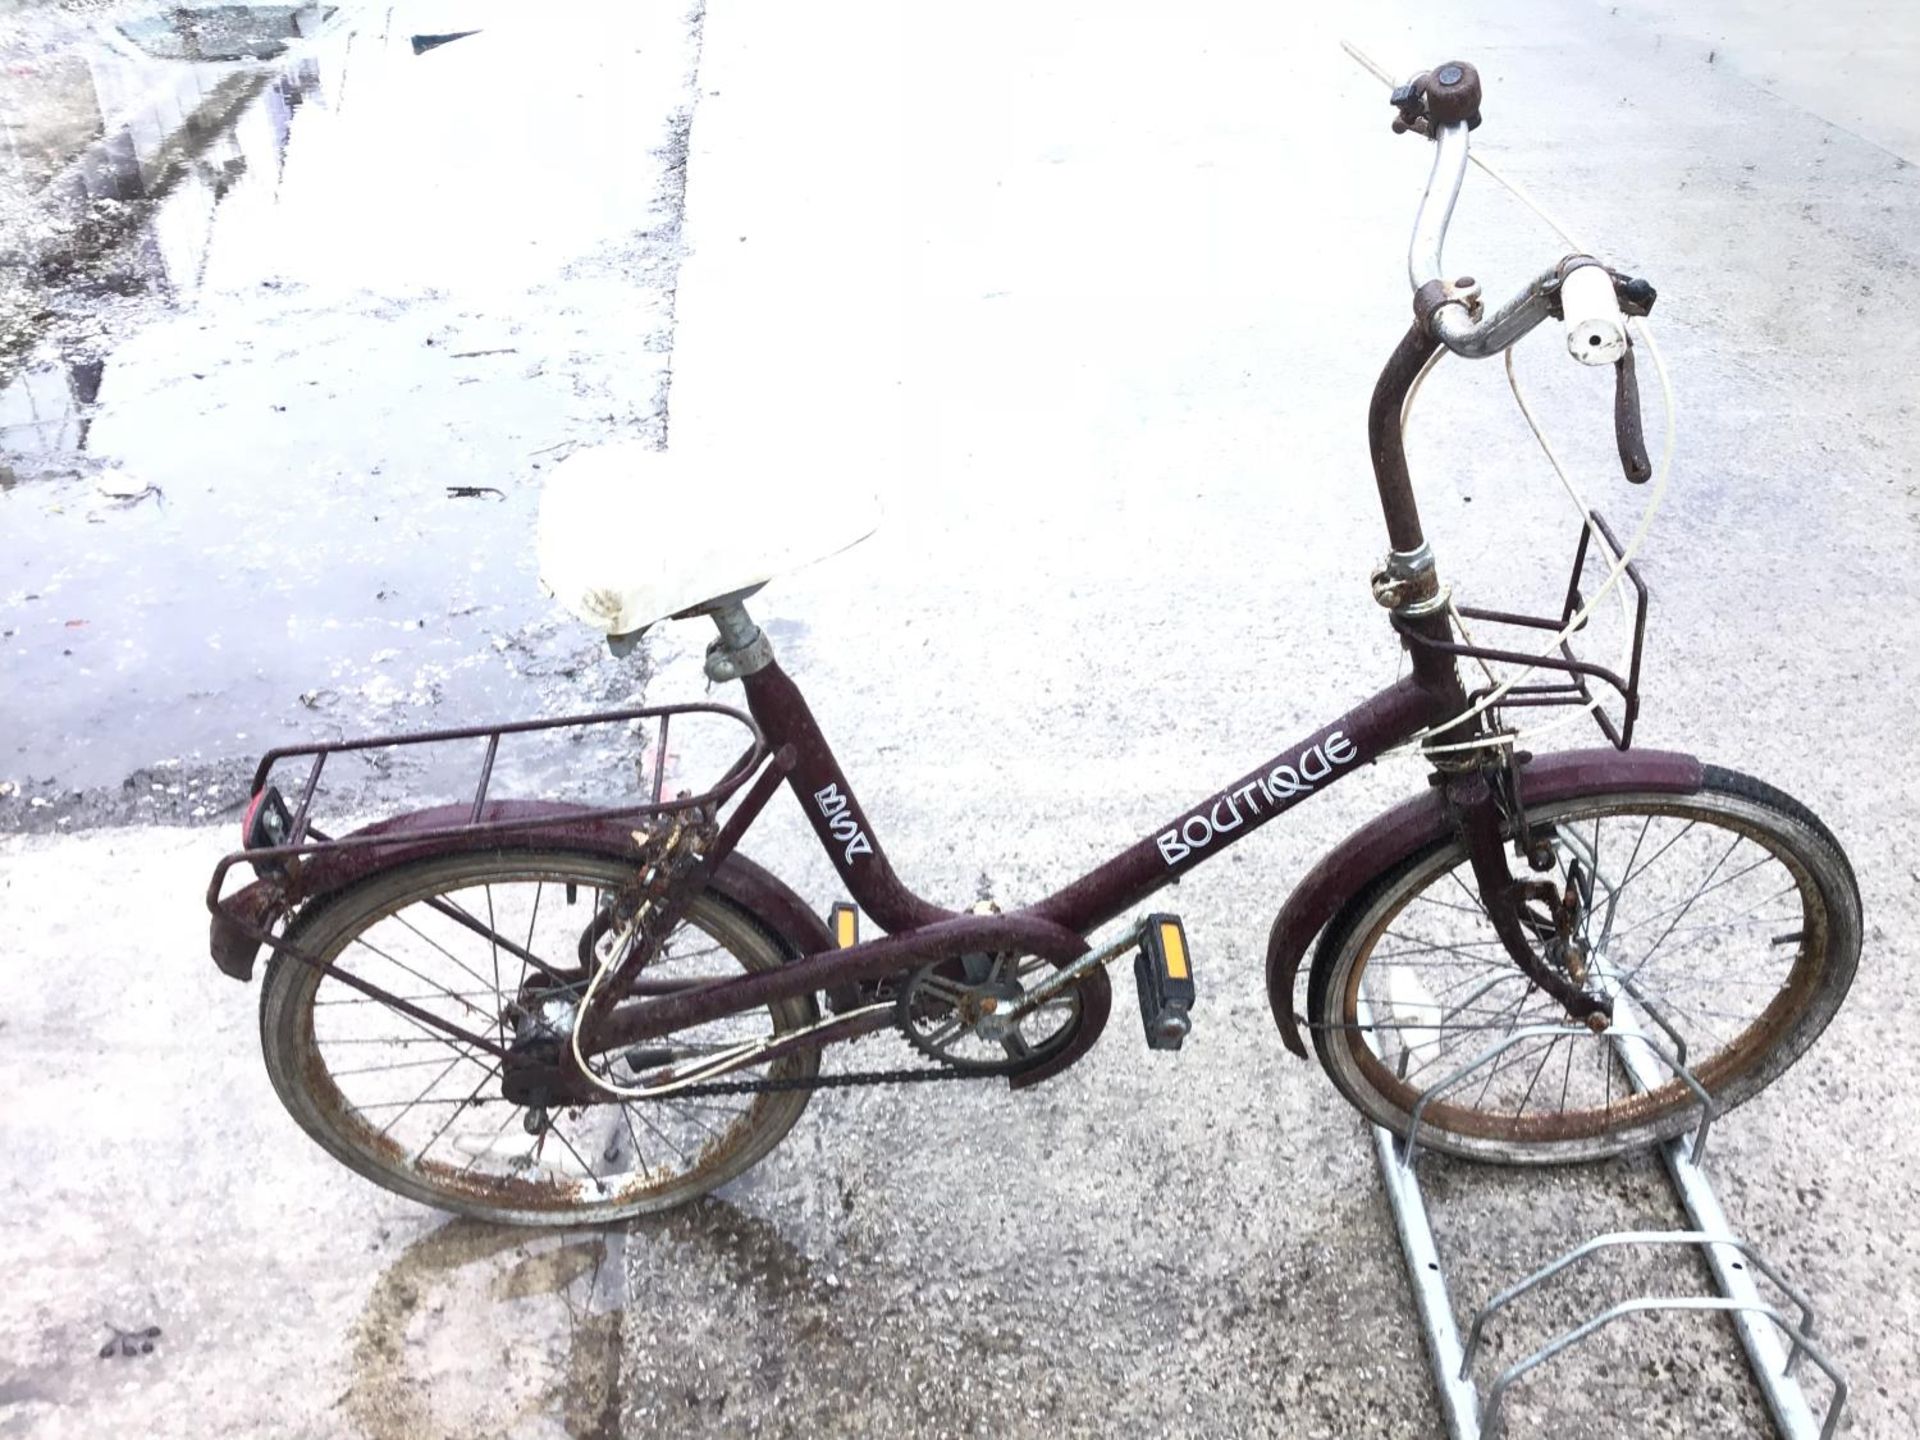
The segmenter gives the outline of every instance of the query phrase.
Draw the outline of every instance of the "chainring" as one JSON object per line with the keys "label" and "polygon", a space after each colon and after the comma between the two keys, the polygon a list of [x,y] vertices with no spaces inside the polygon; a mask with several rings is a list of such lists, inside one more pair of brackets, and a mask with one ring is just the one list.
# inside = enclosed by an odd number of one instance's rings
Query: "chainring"
{"label": "chainring", "polygon": [[898,1028],[913,1047],[959,1073],[984,1076],[1012,1074],[1033,1067],[1074,1042],[1085,1013],[1077,986],[1068,988],[1023,1016],[1002,1038],[980,1035],[979,1025],[1026,995],[1031,978],[1055,968],[1038,957],[1001,954],[969,954],[955,960],[932,963],[917,970],[901,985],[895,1002]]}

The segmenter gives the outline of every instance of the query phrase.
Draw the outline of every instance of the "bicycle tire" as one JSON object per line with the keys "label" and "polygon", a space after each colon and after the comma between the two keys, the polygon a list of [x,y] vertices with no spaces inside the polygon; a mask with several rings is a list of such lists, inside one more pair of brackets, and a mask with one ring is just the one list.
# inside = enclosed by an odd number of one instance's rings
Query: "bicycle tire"
{"label": "bicycle tire", "polygon": [[[459,1098],[487,1063],[472,1052],[290,955],[275,953],[263,982],[260,1017],[263,1054],[275,1091],[297,1123],[334,1158],[377,1185],[436,1208],[490,1221],[543,1226],[604,1223],[681,1206],[739,1175],[770,1152],[798,1120],[811,1095],[805,1087],[753,1095],[721,1130],[720,1102],[618,1102],[547,1113],[545,1135],[527,1128],[527,1111],[498,1096],[497,1076],[473,1087],[471,1101]],[[600,900],[632,882],[631,866],[592,854],[526,849],[438,857],[379,872],[303,911],[288,934],[291,945],[332,964],[352,949],[355,973],[389,962],[428,982],[452,960],[469,977],[416,1000],[477,1032],[485,1026],[469,1010],[505,1009],[507,991],[486,961],[468,966],[451,947],[459,935],[426,902],[461,895],[496,918],[495,935],[507,932],[505,887],[536,885],[526,933],[555,959],[577,960],[578,934],[597,933]],[[776,968],[792,958],[775,930],[738,903],[709,891],[697,895],[660,961],[735,974]],[[479,1144],[464,1134],[437,1135],[411,1157],[375,1101],[349,1099],[342,1081],[380,1072],[431,1076],[451,1051],[447,1074],[430,1082],[417,1102],[461,1112],[487,1106],[488,1147],[457,1168],[452,1162]],[[321,1005],[338,1005],[354,1026],[391,1023],[390,1066],[341,1065],[340,1052],[356,1058],[373,1042],[351,1032],[316,1040]],[[774,1003],[736,1023],[783,1033],[818,1021],[817,1001],[808,996]],[[819,1051],[805,1049],[781,1057],[748,1078],[808,1079],[818,1073]],[[672,954],[681,937],[699,935],[713,943],[695,956]],[[609,1158],[628,1149],[629,1181],[614,1185]],[[516,1157],[522,1130],[542,1158],[530,1167]],[[580,1146],[596,1126],[615,1132],[601,1151]],[[592,914],[577,905],[587,886],[595,895]],[[503,1035],[511,1029],[497,1014],[485,1018]],[[411,946],[406,959],[395,953],[396,935]],[[537,931],[544,907],[552,939]],[[609,1171],[596,1179],[597,1153]],[[559,1136],[550,1160],[543,1146]],[[528,1178],[552,1171],[549,1184]]]}
{"label": "bicycle tire", "polygon": [[[1591,952],[1597,976],[1629,1017],[1662,1016],[1690,1046],[1687,1064],[1722,1114],[1758,1094],[1807,1050],[1839,1009],[1857,969],[1862,929],[1858,885],[1838,840],[1809,810],[1778,790],[1745,774],[1709,766],[1695,794],[1580,795],[1529,808],[1529,824],[1555,846],[1555,881],[1574,877],[1569,861],[1593,853],[1592,892],[1612,896],[1607,934]],[[1422,1097],[1419,1144],[1462,1158],[1509,1164],[1567,1163],[1622,1154],[1680,1134],[1698,1123],[1702,1107],[1678,1077],[1642,1094],[1631,1092],[1609,1040],[1571,1035],[1512,1038],[1524,1028],[1572,1023],[1505,955],[1478,904],[1462,841],[1449,836],[1374,879],[1349,901],[1321,935],[1309,979],[1308,1017],[1317,1053],[1332,1082],[1365,1117],[1405,1138]],[[1765,991],[1764,972],[1722,964],[1712,976],[1699,961],[1652,970],[1662,945],[1684,927],[1683,946],[1775,956],[1796,945],[1782,980],[1727,1041],[1741,989]],[[1680,866],[1694,856],[1718,858],[1693,891],[1667,891],[1641,879],[1678,848]],[[1762,898],[1755,912],[1779,905],[1788,915],[1738,914],[1716,926],[1704,922],[1780,879],[1783,871],[1790,888]],[[1567,1106],[1577,1062],[1585,1095],[1605,1080],[1605,1105]],[[1651,920],[1614,924],[1631,887],[1636,907],[1653,906]],[[1651,1022],[1641,1028],[1658,1048],[1681,1058],[1670,1036]],[[1623,870],[1605,842],[1635,836]],[[1357,1001],[1364,992],[1374,1013],[1371,1030],[1359,1027]],[[1663,988],[1689,984],[1707,997],[1683,1002]],[[1544,1106],[1562,1066],[1557,1114]],[[1593,1078],[1575,1054],[1599,1052]],[[1699,921],[1687,923],[1707,896],[1719,896]],[[1658,933],[1654,941],[1626,942],[1635,929]],[[1459,1069],[1496,1050],[1483,1066],[1457,1078]],[[1422,899],[1429,905],[1396,931],[1407,911]],[[1657,897],[1675,893],[1684,897],[1660,909]],[[1756,873],[1761,881],[1723,895]],[[1702,1060],[1700,1041],[1720,1045]],[[1504,1073],[1497,1105],[1488,1103]],[[1390,935],[1402,948],[1380,948]]]}

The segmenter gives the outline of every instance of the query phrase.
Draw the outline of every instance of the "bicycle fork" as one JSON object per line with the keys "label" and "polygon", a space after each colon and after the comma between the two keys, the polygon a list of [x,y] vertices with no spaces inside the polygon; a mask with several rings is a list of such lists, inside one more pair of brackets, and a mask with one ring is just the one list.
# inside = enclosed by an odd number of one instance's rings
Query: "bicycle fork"
{"label": "bicycle fork", "polygon": [[[1507,832],[1511,829],[1511,843],[1536,872],[1552,869],[1553,851],[1546,837],[1532,834],[1520,792],[1520,768],[1504,754],[1462,772],[1446,775],[1442,781],[1450,814],[1465,845],[1486,916],[1509,956],[1527,978],[1561,1004],[1571,1018],[1600,1033],[1612,1024],[1613,1000],[1587,987],[1588,964],[1580,931],[1585,902],[1576,861],[1564,891],[1547,880],[1516,877],[1509,862]],[[1531,900],[1544,914],[1527,908]]]}

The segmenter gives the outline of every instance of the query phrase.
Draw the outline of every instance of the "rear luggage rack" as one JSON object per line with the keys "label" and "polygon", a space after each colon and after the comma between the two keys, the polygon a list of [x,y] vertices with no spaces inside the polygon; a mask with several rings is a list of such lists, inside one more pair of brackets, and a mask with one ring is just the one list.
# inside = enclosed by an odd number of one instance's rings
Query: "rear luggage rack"
{"label": "rear luggage rack", "polygon": [[[763,732],[749,714],[720,704],[704,702],[610,711],[581,715],[276,748],[263,755],[252,780],[247,843],[218,862],[208,892],[208,906],[217,916],[223,914],[220,897],[228,871],[244,861],[263,877],[290,875],[304,861],[378,848],[452,843],[466,849],[495,840],[518,839],[579,822],[584,815],[594,821],[643,821],[692,811],[709,817],[762,766],[769,753]],[[530,815],[496,803],[489,816],[488,796],[503,736],[658,721],[653,745],[649,799],[630,804]],[[313,828],[314,801],[326,763],[335,754],[409,749],[471,740],[485,741],[470,803],[447,807],[448,821],[397,832],[378,826],[335,838]],[[680,716],[706,716],[743,727],[748,743],[715,784],[698,793],[664,794],[671,724]],[[279,802],[280,822],[264,831],[254,821],[266,802],[280,801],[272,780],[277,768],[304,759],[309,761],[290,812]],[[256,843],[263,833],[273,836],[269,843]]]}

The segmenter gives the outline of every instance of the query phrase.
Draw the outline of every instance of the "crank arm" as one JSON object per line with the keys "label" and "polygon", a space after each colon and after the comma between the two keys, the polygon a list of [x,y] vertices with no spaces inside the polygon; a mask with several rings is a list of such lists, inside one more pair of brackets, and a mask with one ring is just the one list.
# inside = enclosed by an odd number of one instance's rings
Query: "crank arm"
{"label": "crank arm", "polygon": [[1140,946],[1146,925],[1144,920],[1137,923],[1118,939],[1087,953],[1066,966],[1058,969],[1046,979],[1022,995],[1018,1001],[982,1019],[974,1028],[976,1034],[987,1040],[998,1040],[1012,1032],[1020,1020],[1035,1009],[1068,989],[1088,974]]}

